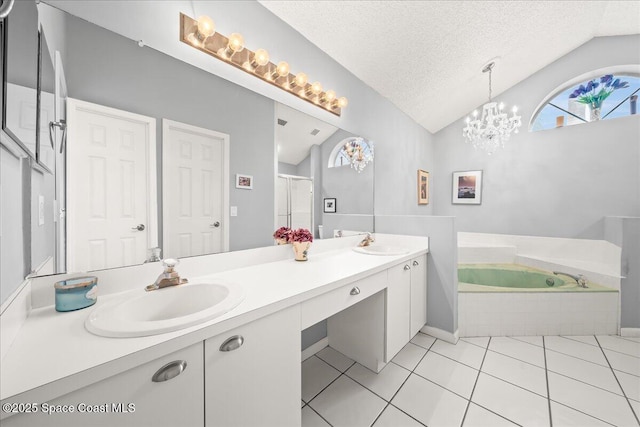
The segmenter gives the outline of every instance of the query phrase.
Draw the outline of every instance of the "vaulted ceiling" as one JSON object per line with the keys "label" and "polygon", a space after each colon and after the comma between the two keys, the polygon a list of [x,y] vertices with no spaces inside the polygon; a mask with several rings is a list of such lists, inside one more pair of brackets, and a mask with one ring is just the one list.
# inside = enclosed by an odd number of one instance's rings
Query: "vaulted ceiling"
{"label": "vaulted ceiling", "polygon": [[493,94],[498,95],[594,37],[635,34],[640,33],[640,1],[331,1],[327,0],[279,1],[266,0],[259,2],[428,130],[433,134],[488,100],[488,76],[480,71],[490,59],[499,58],[493,73]]}

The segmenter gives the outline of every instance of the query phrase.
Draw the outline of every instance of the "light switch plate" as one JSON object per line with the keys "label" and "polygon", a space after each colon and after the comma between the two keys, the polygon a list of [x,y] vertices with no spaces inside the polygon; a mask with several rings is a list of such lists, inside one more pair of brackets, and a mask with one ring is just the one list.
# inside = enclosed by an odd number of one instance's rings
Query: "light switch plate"
{"label": "light switch plate", "polygon": [[40,226],[44,225],[44,206],[45,202],[44,200],[44,196],[40,195],[38,197],[38,225]]}
{"label": "light switch plate", "polygon": [[239,214],[238,213],[237,206],[231,206],[230,209],[230,216],[235,217]]}

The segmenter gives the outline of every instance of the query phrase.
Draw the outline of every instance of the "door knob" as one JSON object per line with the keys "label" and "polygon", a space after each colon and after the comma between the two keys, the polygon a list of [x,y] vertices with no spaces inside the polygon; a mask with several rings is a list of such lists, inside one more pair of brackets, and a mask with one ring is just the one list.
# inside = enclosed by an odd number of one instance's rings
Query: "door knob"
{"label": "door knob", "polygon": [[217,221],[215,222],[211,224],[210,223],[210,227],[212,227],[216,228],[220,227],[220,223],[221,222]]}
{"label": "door knob", "polygon": [[143,231],[145,230],[145,228],[144,224],[140,224],[135,227],[132,227],[132,230]]}

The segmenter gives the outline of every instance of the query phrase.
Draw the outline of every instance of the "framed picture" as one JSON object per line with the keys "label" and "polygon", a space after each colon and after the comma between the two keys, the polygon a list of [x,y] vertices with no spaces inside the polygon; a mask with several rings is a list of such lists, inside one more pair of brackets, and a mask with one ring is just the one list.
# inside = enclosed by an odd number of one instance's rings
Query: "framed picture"
{"label": "framed picture", "polygon": [[337,203],[336,198],[324,198],[324,213],[336,213],[337,211]]}
{"label": "framed picture", "polygon": [[236,188],[242,189],[246,189],[250,190],[253,189],[253,176],[246,175],[240,174],[236,174]]}
{"label": "framed picture", "polygon": [[474,171],[453,172],[452,199],[452,204],[481,204],[482,190],[482,170],[478,170]]}
{"label": "framed picture", "polygon": [[429,172],[422,170],[417,170],[417,187],[418,205],[425,205],[429,203]]}

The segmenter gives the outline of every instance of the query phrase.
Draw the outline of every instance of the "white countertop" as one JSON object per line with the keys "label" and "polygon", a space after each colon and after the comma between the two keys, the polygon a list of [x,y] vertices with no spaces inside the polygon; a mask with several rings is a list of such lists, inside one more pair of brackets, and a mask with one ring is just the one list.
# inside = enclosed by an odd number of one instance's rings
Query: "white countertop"
{"label": "white countertop", "polygon": [[[396,256],[377,256],[358,253],[349,248],[343,248],[314,253],[312,248],[307,262],[297,262],[291,259],[261,264],[256,260],[257,265],[196,277],[189,277],[190,283],[205,282],[215,278],[241,285],[245,293],[245,300],[231,311],[210,321],[178,331],[140,338],[106,338],[91,334],[84,328],[84,322],[91,310],[116,299],[126,299],[130,293],[122,292],[99,297],[97,304],[88,309],[64,313],[56,312],[54,306],[40,307],[31,311],[1,363],[0,400],[19,402],[44,402],[188,346],[357,280],[384,270],[403,261],[428,252],[428,238],[408,236],[385,236],[393,239],[394,246],[402,246],[409,250],[409,254]],[[250,255],[252,251],[243,251],[244,256]],[[144,285],[136,283],[132,290]]]}

